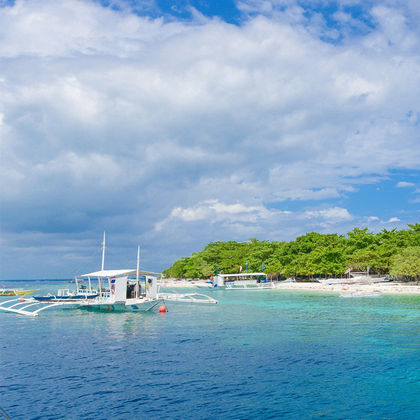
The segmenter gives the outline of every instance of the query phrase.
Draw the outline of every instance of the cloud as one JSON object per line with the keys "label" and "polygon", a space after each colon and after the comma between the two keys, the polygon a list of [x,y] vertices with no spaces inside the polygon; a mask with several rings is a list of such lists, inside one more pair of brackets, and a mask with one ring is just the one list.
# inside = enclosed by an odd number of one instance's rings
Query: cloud
{"label": "cloud", "polygon": [[162,19],[151,19],[140,17],[126,11],[118,12],[111,8],[101,7],[99,3],[80,0],[63,0],[58,3],[51,0],[26,0],[14,2],[14,5],[2,7],[0,18],[0,31],[3,41],[0,47],[0,54],[4,57],[15,57],[29,55],[41,57],[74,56],[81,54],[89,56],[99,54],[118,56],[125,56],[138,53],[141,48],[140,43],[173,35],[183,30],[184,26],[175,22],[164,24]]}
{"label": "cloud", "polygon": [[[236,223],[243,222],[247,224],[257,222],[270,217],[270,213],[264,206],[247,206],[241,203],[229,204],[222,203],[217,200],[207,200],[192,207],[186,208],[178,207],[173,209],[170,214],[169,217],[155,225],[156,230],[161,231],[164,225],[173,221],[180,220],[184,222],[193,222],[203,220],[213,223],[223,221],[223,222]],[[284,214],[289,214],[290,212],[285,211]]]}
{"label": "cloud", "polygon": [[397,217],[393,217],[389,219],[386,223],[391,223],[398,222],[402,221]]}
{"label": "cloud", "polygon": [[[141,13],[134,13],[129,7],[113,8],[94,2],[76,0],[52,1],[32,0],[0,7],[0,139],[3,249],[9,273],[21,258],[20,252],[30,232],[43,243],[51,238],[52,248],[59,242],[59,236],[88,237],[91,242],[105,229],[118,240],[120,255],[126,255],[126,247],[143,242],[151,263],[166,266],[174,255],[191,252],[207,241],[221,238],[243,240],[250,234],[277,240],[290,239],[309,230],[345,229],[366,218],[345,203],[363,185],[382,182],[393,171],[420,171],[417,118],[420,111],[419,32],[409,19],[416,16],[412,2],[362,6],[370,26],[344,9],[346,2],[339,2],[338,27],[300,2],[237,2],[243,13],[239,26],[194,14],[190,21],[181,21],[169,16],[145,16],[145,9],[156,7],[149,2]],[[46,257],[44,247],[37,260]]]}
{"label": "cloud", "polygon": [[398,182],[396,186],[398,187],[396,188],[402,188],[415,187],[415,184],[410,182],[401,181],[399,182]]}
{"label": "cloud", "polygon": [[349,221],[353,219],[353,216],[349,213],[347,209],[338,207],[333,207],[328,209],[316,210],[309,210],[304,213],[303,217],[307,219],[318,219],[318,218],[322,219],[326,222],[332,224],[341,222],[345,221]]}
{"label": "cloud", "polygon": [[[340,194],[337,188],[323,188],[317,190],[299,189],[282,191],[278,193],[273,193],[274,198],[279,201],[290,200],[322,200],[328,198],[339,197]],[[342,187],[341,189],[343,190],[346,188]]]}

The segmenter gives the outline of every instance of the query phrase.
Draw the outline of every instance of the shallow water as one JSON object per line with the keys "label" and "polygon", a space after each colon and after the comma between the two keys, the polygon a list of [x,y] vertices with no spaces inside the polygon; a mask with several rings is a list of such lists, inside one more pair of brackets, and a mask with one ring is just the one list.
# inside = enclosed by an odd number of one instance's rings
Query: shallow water
{"label": "shallow water", "polygon": [[[103,313],[69,309],[45,311],[34,319],[0,312],[0,406],[12,419],[152,419],[164,416],[173,419],[200,419],[215,418],[238,419],[293,418],[350,419],[356,418],[381,419],[419,419],[420,405],[420,298],[407,296],[385,296],[378,298],[341,298],[337,295],[274,290],[246,291],[209,291],[219,301],[219,305],[194,305],[168,302],[168,313]],[[15,282],[16,287],[32,287],[52,291],[59,286],[57,282],[27,283]]]}

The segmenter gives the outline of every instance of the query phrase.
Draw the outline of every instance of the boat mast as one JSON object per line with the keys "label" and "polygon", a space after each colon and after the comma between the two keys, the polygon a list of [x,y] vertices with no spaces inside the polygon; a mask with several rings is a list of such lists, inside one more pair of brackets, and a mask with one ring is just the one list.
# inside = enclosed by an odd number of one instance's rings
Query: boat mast
{"label": "boat mast", "polygon": [[101,271],[105,270],[104,269],[105,253],[105,230],[103,235],[102,252],[102,258]]}
{"label": "boat mast", "polygon": [[138,284],[139,278],[139,272],[140,256],[140,246],[138,246],[137,260],[136,275],[136,280]]}
{"label": "boat mast", "polygon": [[[105,230],[103,235],[102,250],[102,256],[101,271],[104,271],[105,251],[105,247],[106,241],[105,242],[106,237],[105,234]],[[102,295],[102,279],[103,278],[99,277],[99,293],[101,297]]]}
{"label": "boat mast", "polygon": [[139,274],[140,256],[140,246],[138,246],[137,258],[136,275],[136,281],[135,290],[136,298],[139,298],[140,293]]}

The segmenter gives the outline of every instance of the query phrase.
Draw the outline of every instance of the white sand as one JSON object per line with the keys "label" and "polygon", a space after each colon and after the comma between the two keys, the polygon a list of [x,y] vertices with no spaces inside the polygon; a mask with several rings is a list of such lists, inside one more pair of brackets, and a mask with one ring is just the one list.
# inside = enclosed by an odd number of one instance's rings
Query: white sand
{"label": "white sand", "polygon": [[[302,291],[325,292],[333,292],[337,293],[350,292],[374,293],[391,294],[398,294],[415,295],[420,294],[420,285],[389,282],[390,283],[360,284],[327,285],[319,283],[299,282],[294,283],[276,283],[275,289],[282,290],[295,290]],[[181,280],[170,278],[172,279],[163,279],[160,283],[162,287],[168,287],[195,288],[199,286],[205,286],[206,284],[204,280]]]}
{"label": "white sand", "polygon": [[321,292],[334,292],[338,293],[349,292],[377,293],[388,294],[402,294],[413,295],[420,294],[420,285],[412,285],[400,283],[392,283],[394,282],[386,283],[364,284],[358,284],[326,285],[319,283],[301,283],[298,282],[294,283],[276,283],[276,289],[289,290],[297,290]]}
{"label": "white sand", "polygon": [[186,288],[190,287],[194,288],[195,287],[199,284],[205,285],[205,281],[195,280],[197,281],[182,280],[184,279],[167,278],[169,279],[163,279],[159,281],[159,285],[163,287],[177,287]]}

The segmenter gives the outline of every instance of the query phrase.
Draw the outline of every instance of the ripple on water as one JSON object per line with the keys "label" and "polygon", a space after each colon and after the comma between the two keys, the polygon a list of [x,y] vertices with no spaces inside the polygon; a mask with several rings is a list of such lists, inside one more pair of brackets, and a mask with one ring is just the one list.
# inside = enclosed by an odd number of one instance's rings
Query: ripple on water
{"label": "ripple on water", "polygon": [[235,419],[242,418],[374,418],[415,419],[419,409],[420,299],[387,296],[381,299],[341,299],[336,296],[301,293],[273,292],[251,293],[210,291],[221,302],[217,306],[170,305],[170,311],[162,317],[157,314],[113,314],[77,311],[58,311],[31,319],[1,313],[0,346],[0,377],[1,407],[13,418],[37,419],[82,418],[111,418],[115,419],[163,417],[204,419],[213,418]]}

